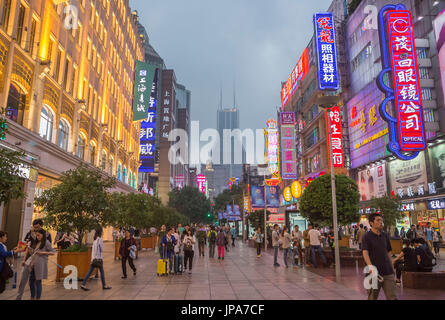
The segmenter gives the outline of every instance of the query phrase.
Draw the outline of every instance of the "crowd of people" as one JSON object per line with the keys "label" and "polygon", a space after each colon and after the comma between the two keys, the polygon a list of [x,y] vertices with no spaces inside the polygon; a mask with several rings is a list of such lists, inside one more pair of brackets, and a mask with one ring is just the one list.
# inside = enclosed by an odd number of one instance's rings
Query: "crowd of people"
{"label": "crowd of people", "polygon": [[[352,228],[353,241],[362,251],[366,265],[376,267],[379,275],[379,288],[370,290],[368,299],[377,299],[381,287],[389,299],[396,299],[395,285],[400,282],[403,271],[418,272],[431,272],[439,255],[442,237],[439,231],[432,229],[430,222],[424,228],[414,225],[407,231],[402,229],[397,235],[392,237],[383,231],[383,218],[378,214],[369,215],[370,230],[361,224],[356,228]],[[164,225],[158,230],[153,228],[149,231],[157,235],[155,249],[159,254],[160,260],[167,260],[168,274],[192,273],[195,256],[203,257],[207,256],[212,259],[224,260],[231,247],[235,247],[238,234],[238,229],[228,226],[180,225],[168,228]],[[6,259],[20,252],[24,253],[23,265],[16,299],[21,300],[25,289],[29,285],[32,300],[40,300],[42,293],[42,280],[48,278],[48,256],[56,254],[53,245],[60,249],[64,249],[79,243],[76,234],[58,232],[53,243],[50,234],[43,229],[43,221],[38,219],[33,222],[31,230],[25,237],[24,241],[11,251],[6,249],[7,233],[0,230],[0,295],[5,289],[5,283],[11,276],[12,271]],[[267,234],[273,249],[273,267],[279,267],[278,258],[281,247],[284,266],[289,267],[289,258],[293,267],[313,266],[317,268],[320,261],[325,266],[329,265],[325,255],[325,248],[330,248],[334,262],[335,253],[334,234],[333,228],[322,228],[315,224],[309,224],[306,230],[300,231],[298,224],[291,229],[275,224]],[[119,252],[122,268],[122,279],[127,279],[127,262],[136,277],[137,270],[133,260],[137,259],[139,230],[130,229],[113,232],[113,240],[120,241]],[[97,229],[94,236],[90,267],[82,282],[81,289],[88,292],[87,283],[95,270],[99,272],[103,290],[112,289],[106,283],[103,261],[104,243],[102,237],[103,230]],[[265,235],[260,226],[251,236],[256,248],[257,257],[260,258],[265,244]],[[389,238],[403,239],[403,250],[397,257],[393,256]],[[343,236],[339,230],[339,239]]]}

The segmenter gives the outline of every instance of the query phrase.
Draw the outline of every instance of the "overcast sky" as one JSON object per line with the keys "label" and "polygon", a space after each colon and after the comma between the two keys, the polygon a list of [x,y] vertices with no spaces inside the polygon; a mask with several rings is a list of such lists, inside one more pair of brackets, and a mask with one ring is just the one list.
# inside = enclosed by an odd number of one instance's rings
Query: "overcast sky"
{"label": "overcast sky", "polygon": [[192,120],[199,120],[201,128],[216,127],[216,111],[219,105],[221,82],[223,90],[223,108],[233,107],[233,83],[236,82],[236,102],[240,112],[240,128],[261,128],[265,126],[265,121],[276,114],[276,107],[280,105],[280,82],[286,80],[313,33],[312,17],[314,12],[327,10],[331,0],[170,0],[130,0],[130,7],[138,11],[141,23],[145,26],[149,35],[151,44],[164,60],[168,69],[174,69],[178,82],[186,86],[192,93]]}

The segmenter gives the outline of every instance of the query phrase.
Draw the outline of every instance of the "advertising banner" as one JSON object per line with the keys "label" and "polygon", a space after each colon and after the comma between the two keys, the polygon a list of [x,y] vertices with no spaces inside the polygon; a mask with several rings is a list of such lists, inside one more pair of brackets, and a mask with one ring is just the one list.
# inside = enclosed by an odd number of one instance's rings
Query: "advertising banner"
{"label": "advertising banner", "polygon": [[445,143],[443,143],[433,147],[429,149],[430,161],[432,173],[433,181],[435,187],[438,193],[442,193],[445,192]]}
{"label": "advertising banner", "polygon": [[280,206],[279,199],[280,195],[279,191],[279,187],[272,186],[268,186],[266,189],[267,191],[266,195],[267,203],[267,207],[270,208],[277,208]]}
{"label": "advertising banner", "polygon": [[307,47],[303,52],[302,56],[299,59],[297,64],[293,70],[287,81],[282,85],[281,95],[282,105],[285,106],[288,102],[298,87],[298,82],[304,79],[308,71],[309,67],[309,52]]}
{"label": "advertising banner", "polygon": [[140,61],[136,61],[135,81],[134,88],[133,116],[133,121],[139,121],[147,118],[147,114],[154,108],[156,103],[151,94],[155,75],[156,71],[156,67],[147,63]]}
{"label": "advertising banner", "polygon": [[439,62],[440,72],[442,84],[442,89],[445,96],[445,45],[444,47],[445,41],[445,10],[439,14],[433,22],[435,36]]}
{"label": "advertising banner", "polygon": [[335,30],[333,14],[331,11],[326,13],[317,13],[314,15],[315,37],[318,61],[318,86],[320,90],[339,90],[339,77],[337,67],[336,31]]}
{"label": "advertising banner", "polygon": [[371,82],[347,103],[349,131],[351,162],[351,168],[357,168],[364,165],[383,158],[390,154],[386,147],[389,140],[387,123],[383,121],[379,113],[379,104],[384,98],[384,94],[379,91],[375,82]]}
{"label": "advertising banner", "polygon": [[151,91],[149,109],[144,119],[141,123],[140,140],[140,147],[139,158],[141,165],[139,168],[139,172],[144,172],[149,173],[154,172],[155,156],[155,144],[156,136],[155,138],[156,126],[156,111],[157,99],[156,101],[157,93],[158,69],[156,69],[152,87]]}
{"label": "advertising banner", "polygon": [[262,186],[251,186],[251,192],[252,208],[264,208],[264,187]]}
{"label": "advertising banner", "polygon": [[427,176],[424,152],[421,152],[416,158],[408,161],[396,160],[389,162],[389,170],[391,185],[391,189],[394,194],[404,198],[425,195],[428,189]]}
{"label": "advertising banner", "polygon": [[280,114],[281,128],[281,146],[282,152],[281,163],[282,173],[281,175],[283,180],[294,180],[297,178],[296,165],[296,142],[295,135],[296,137],[295,122],[295,112],[283,112]]}
{"label": "advertising banner", "polygon": [[341,113],[340,108],[341,107],[337,106],[332,108],[326,113],[327,127],[327,132],[331,131],[330,138],[328,137],[328,147],[329,145],[328,156],[330,160],[332,150],[333,163],[334,167],[344,167],[343,156],[343,139],[342,132]]}
{"label": "advertising banner", "polygon": [[385,164],[374,166],[365,170],[359,171],[358,176],[358,181],[357,183],[359,187],[361,201],[365,201],[370,200],[373,198],[378,198],[382,197],[387,194],[386,169]]}
{"label": "advertising banner", "polygon": [[[267,208],[275,209],[279,207],[279,197],[280,199],[279,187],[271,186],[266,187],[266,194]],[[251,186],[252,209],[259,208],[264,208],[264,186]]]}

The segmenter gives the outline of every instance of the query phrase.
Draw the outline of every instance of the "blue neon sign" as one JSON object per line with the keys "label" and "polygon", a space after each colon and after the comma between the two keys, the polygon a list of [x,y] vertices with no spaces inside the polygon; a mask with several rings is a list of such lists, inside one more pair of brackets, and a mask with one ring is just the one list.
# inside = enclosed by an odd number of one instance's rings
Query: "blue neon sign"
{"label": "blue neon sign", "polygon": [[321,91],[330,90],[335,91],[339,89],[339,77],[338,73],[337,60],[336,37],[333,15],[330,11],[326,13],[317,13],[314,15],[315,37],[318,61],[318,86]]}

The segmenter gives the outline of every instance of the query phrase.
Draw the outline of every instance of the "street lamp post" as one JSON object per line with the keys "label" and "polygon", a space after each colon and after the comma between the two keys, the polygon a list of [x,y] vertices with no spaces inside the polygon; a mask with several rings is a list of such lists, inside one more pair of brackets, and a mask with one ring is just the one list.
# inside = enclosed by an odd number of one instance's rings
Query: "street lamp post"
{"label": "street lamp post", "polygon": [[328,144],[331,172],[331,180],[332,198],[333,220],[334,235],[335,257],[335,264],[336,278],[338,282],[341,277],[340,262],[339,239],[338,238],[338,222],[337,211],[336,192],[335,173],[334,169],[334,165],[332,151],[330,142],[332,137],[332,132],[330,114],[330,108],[326,108],[327,110],[329,133],[329,139]]}
{"label": "street lamp post", "polygon": [[263,233],[264,231],[264,235],[265,253],[267,249],[267,234],[266,230],[267,212],[267,203],[266,184],[266,171],[268,167],[267,163],[262,165],[259,165],[257,166],[265,170],[263,171],[264,183],[264,228]]}

